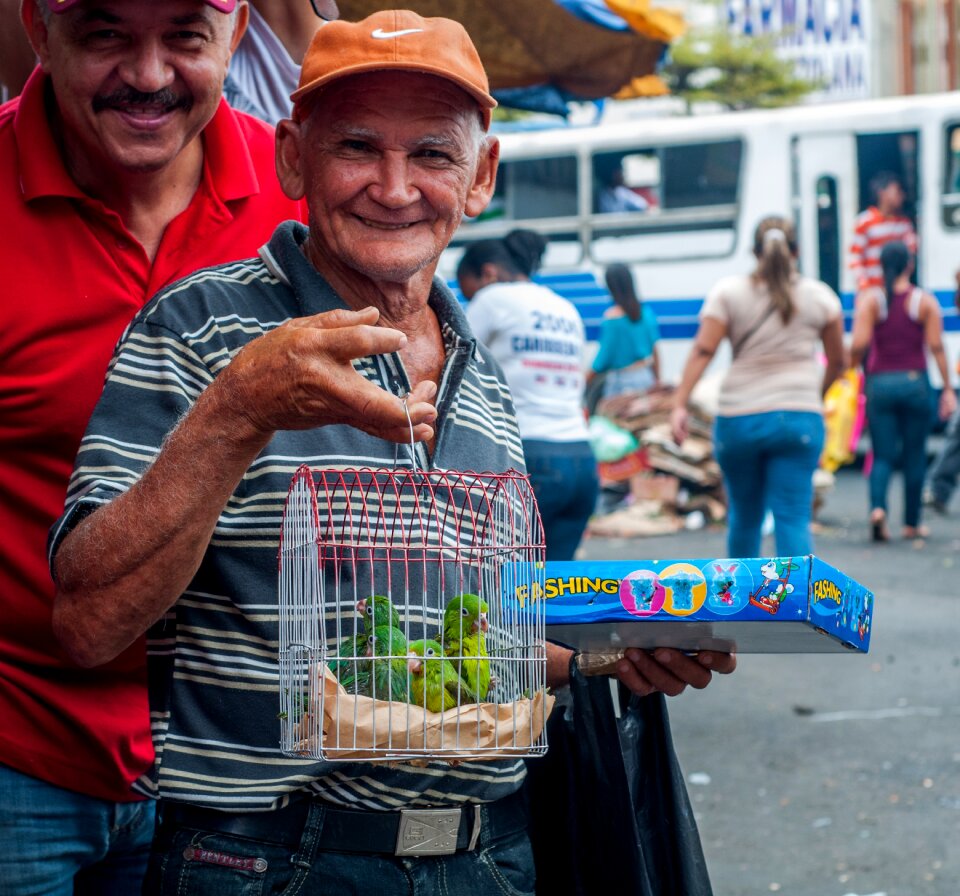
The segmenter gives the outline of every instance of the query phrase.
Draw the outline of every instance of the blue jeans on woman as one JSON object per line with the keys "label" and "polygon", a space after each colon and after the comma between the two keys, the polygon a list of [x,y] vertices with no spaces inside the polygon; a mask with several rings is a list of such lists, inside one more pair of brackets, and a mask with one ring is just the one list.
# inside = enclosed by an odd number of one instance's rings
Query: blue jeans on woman
{"label": "blue jeans on woman", "polygon": [[775,521],[776,552],[780,556],[799,556],[812,553],[813,545],[810,530],[813,494],[812,478],[824,444],[824,425],[821,413],[799,411],[773,411],[764,413],[716,418],[714,432],[715,454],[722,471],[729,501],[728,518],[728,556],[733,557],[756,557],[760,555],[762,525],[767,508],[771,510]]}
{"label": "blue jeans on woman", "polygon": [[873,454],[873,461],[869,479],[870,508],[887,511],[887,495],[891,476],[899,457],[902,463],[904,486],[904,527],[919,527],[922,504],[922,493],[926,469],[926,442],[931,422],[931,388],[925,371],[896,371],[868,374],[865,380],[866,412]]}
{"label": "blue jeans on woman", "polygon": [[546,544],[546,558],[550,560],[572,560],[597,500],[599,487],[595,456],[588,442],[563,442],[540,440],[523,440],[523,447],[527,471],[536,497],[544,528]]}
{"label": "blue jeans on woman", "polygon": [[140,893],[154,831],[154,802],[150,800],[115,803],[66,790],[0,764],[0,896],[135,896]]}

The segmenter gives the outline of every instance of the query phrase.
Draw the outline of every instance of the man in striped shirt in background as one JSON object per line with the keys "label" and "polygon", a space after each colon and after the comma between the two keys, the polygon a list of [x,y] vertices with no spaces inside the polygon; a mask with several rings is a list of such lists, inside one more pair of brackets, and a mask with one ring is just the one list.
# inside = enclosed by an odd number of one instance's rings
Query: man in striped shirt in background
{"label": "man in striped shirt in background", "polygon": [[902,241],[915,256],[917,252],[918,241],[912,220],[901,212],[906,198],[901,181],[897,175],[889,171],[880,171],[870,180],[870,190],[875,202],[856,218],[850,250],[850,267],[854,271],[858,291],[871,287],[883,287],[883,281],[880,256],[884,244],[893,241]]}

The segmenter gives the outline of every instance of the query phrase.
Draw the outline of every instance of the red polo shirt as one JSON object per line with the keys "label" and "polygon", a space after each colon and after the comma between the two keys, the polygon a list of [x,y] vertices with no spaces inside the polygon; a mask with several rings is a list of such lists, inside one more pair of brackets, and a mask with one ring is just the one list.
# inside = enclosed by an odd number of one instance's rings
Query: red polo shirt
{"label": "red polo shirt", "polygon": [[142,643],[133,647],[111,665],[94,670],[78,670],[64,655],[51,633],[52,585],[45,556],[48,527],[59,516],[79,441],[100,392],[111,352],[128,321],[159,289],[201,267],[252,256],[282,220],[301,216],[299,205],[284,197],[275,175],[273,129],[222,104],[203,133],[205,157],[202,181],[190,205],[168,225],[153,263],[117,214],[77,188],[63,165],[44,111],[48,82],[38,68],[19,97],[0,108],[0,523],[0,763],[71,790],[113,800],[134,800],[129,784],[152,762]]}

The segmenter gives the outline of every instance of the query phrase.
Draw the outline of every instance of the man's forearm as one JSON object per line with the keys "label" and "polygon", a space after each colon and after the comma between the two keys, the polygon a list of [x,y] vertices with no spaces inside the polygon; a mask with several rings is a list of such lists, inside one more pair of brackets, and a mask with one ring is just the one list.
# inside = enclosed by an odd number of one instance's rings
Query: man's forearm
{"label": "man's forearm", "polygon": [[573,656],[573,651],[560,645],[547,641],[546,646],[546,682],[549,687],[556,688],[565,686],[570,683],[570,662]]}
{"label": "man's forearm", "polygon": [[65,539],[54,560],[58,590],[53,611],[56,636],[78,664],[95,666],[111,659],[139,637],[172,606],[198,569],[221,511],[248,467],[276,431],[345,424],[393,441],[422,440],[433,439],[435,384],[425,379],[416,384],[405,402],[358,374],[352,359],[402,350],[407,336],[395,328],[375,326],[380,314],[374,307],[355,312],[338,310],[290,321],[247,344],[217,377],[167,439],[153,465],[129,491],[87,518]]}
{"label": "man's forearm", "polygon": [[127,648],[171,607],[189,583],[200,564],[221,511],[251,462],[269,439],[219,410],[216,384],[206,391],[165,443],[154,463],[130,490],[90,515],[65,539],[55,558],[56,596],[53,621],[56,636],[70,656],[83,667],[105,663]]}

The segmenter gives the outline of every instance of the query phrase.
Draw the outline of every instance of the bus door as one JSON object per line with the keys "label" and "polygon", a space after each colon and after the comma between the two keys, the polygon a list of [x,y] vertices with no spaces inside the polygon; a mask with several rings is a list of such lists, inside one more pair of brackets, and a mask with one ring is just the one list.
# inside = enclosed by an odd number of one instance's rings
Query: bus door
{"label": "bus door", "polygon": [[904,204],[900,213],[912,220],[919,237],[918,254],[914,280],[920,276],[923,283],[923,262],[926,255],[924,217],[922,203],[922,181],[919,161],[921,144],[919,130],[903,131],[859,132],[856,137],[860,197],[858,211],[863,211],[877,201],[870,184],[879,172],[890,172],[898,178],[904,191]]}
{"label": "bus door", "polygon": [[841,295],[848,293],[843,303],[848,317],[851,310],[853,283],[847,264],[847,256],[854,220],[857,213],[857,191],[856,141],[854,135],[847,133],[798,134],[792,141],[793,205],[799,240],[801,271],[808,276],[820,279]]}

